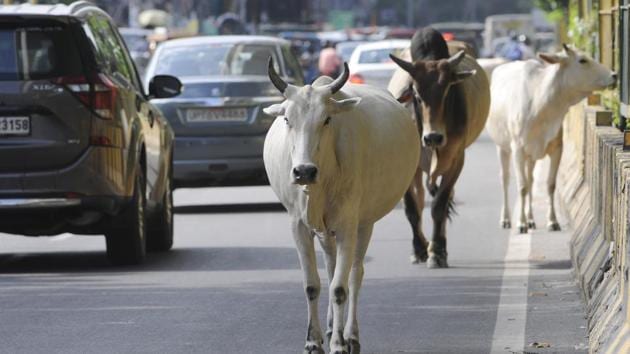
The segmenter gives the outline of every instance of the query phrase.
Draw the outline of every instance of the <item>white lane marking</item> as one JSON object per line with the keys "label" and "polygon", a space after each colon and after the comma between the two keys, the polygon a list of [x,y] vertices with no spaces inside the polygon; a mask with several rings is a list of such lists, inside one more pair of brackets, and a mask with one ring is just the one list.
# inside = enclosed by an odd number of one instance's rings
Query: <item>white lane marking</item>
{"label": "white lane marking", "polygon": [[505,257],[500,298],[492,341],[491,354],[522,352],[524,348],[527,314],[529,263],[529,258],[531,247],[531,234],[510,234],[507,252]]}
{"label": "white lane marking", "polygon": [[61,241],[74,237],[74,235],[69,233],[64,233],[66,234],[57,235],[59,236],[54,236],[49,238],[50,241]]}

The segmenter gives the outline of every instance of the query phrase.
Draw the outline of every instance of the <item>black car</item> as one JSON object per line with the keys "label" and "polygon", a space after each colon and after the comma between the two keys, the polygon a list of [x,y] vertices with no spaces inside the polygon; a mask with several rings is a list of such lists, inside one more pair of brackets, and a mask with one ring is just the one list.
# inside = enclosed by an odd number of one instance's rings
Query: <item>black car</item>
{"label": "black car", "polygon": [[79,234],[106,234],[107,255],[114,264],[138,264],[144,259],[146,250],[166,251],[172,247],[173,233],[171,178],[173,132],[160,112],[148,100],[154,97],[171,97],[179,93],[181,84],[175,77],[159,76],[152,80],[148,95],[144,93],[139,77],[127,50],[110,17],[103,11],[87,2],[82,1],[67,5],[32,5],[0,6],[0,232],[31,236],[52,235],[67,232]]}

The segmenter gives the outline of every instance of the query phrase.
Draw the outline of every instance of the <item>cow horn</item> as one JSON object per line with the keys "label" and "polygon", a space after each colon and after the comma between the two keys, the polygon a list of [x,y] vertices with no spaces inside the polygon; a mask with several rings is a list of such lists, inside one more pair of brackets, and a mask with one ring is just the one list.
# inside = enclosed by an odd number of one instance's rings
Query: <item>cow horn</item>
{"label": "cow horn", "polygon": [[337,78],[327,86],[330,90],[332,94],[336,93],[344,86],[347,81],[349,77],[349,70],[347,62],[344,62],[342,71],[338,78]]}
{"label": "cow horn", "polygon": [[457,66],[464,58],[465,56],[465,52],[462,50],[460,50],[460,51],[449,58],[448,61],[449,65],[453,66]]}
{"label": "cow horn", "polygon": [[411,74],[413,73],[415,68],[414,67],[413,63],[409,62],[397,57],[392,54],[389,54],[390,58],[400,67],[407,72]]}
{"label": "cow horn", "polygon": [[269,57],[268,68],[268,75],[271,81],[276,88],[282,93],[284,93],[288,85],[285,81],[283,81],[275,70],[273,62],[273,57],[271,56]]}

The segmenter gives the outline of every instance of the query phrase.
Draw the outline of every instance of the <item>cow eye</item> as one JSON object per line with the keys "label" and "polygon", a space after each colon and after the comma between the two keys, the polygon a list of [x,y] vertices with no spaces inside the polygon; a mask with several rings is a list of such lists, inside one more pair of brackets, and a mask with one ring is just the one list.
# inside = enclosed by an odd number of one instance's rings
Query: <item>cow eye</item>
{"label": "cow eye", "polygon": [[329,117],[331,116],[327,117],[324,123],[324,125],[328,125],[330,123],[331,117]]}
{"label": "cow eye", "polygon": [[584,64],[588,63],[588,60],[584,58],[581,58],[579,61],[580,64]]}
{"label": "cow eye", "polygon": [[284,117],[284,120],[287,125],[289,124],[289,121],[287,117]]}

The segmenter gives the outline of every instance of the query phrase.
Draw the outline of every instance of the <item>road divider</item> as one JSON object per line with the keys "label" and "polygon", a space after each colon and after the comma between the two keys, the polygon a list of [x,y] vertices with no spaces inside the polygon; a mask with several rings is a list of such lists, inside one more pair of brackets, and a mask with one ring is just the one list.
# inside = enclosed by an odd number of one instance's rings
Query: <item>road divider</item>
{"label": "road divider", "polygon": [[630,152],[623,152],[623,133],[611,126],[598,126],[597,122],[605,108],[598,106],[588,106],[585,102],[572,107],[564,124],[564,150],[558,183],[560,195],[574,232],[571,242],[571,255],[575,270],[575,275],[585,300],[588,319],[589,347],[592,353],[630,353],[630,289],[628,280],[630,248],[627,242],[630,228]]}

